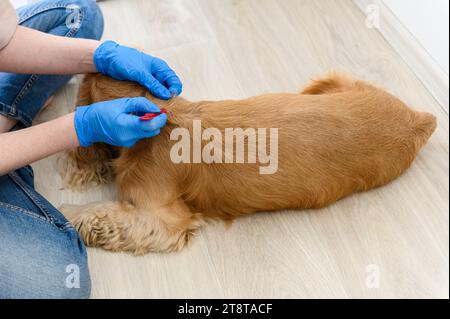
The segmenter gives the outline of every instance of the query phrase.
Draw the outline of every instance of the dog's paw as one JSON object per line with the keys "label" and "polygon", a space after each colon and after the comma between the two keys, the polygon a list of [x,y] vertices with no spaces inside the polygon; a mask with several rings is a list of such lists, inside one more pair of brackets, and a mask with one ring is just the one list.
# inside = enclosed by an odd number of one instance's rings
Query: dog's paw
{"label": "dog's paw", "polygon": [[181,251],[183,248],[188,247],[191,242],[197,235],[200,229],[205,223],[202,214],[194,214],[191,218],[189,223],[185,227],[182,231],[177,232],[173,233],[170,229],[168,233],[173,235],[168,235],[168,242],[172,243],[166,249],[162,248],[157,252],[172,252]]}
{"label": "dog's paw", "polygon": [[[106,212],[99,209],[100,206],[95,205],[91,206],[64,205],[60,207],[61,213],[65,216],[72,225],[79,233],[82,239],[87,246],[103,246],[108,245],[109,242],[114,243],[113,239],[119,235],[120,231],[108,217]],[[110,248],[108,249],[112,250],[114,249]]]}

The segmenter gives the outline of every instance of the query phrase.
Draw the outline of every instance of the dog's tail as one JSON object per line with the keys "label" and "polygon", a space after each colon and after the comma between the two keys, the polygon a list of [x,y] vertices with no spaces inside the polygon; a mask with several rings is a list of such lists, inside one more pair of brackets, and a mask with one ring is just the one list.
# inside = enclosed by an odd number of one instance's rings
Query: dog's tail
{"label": "dog's tail", "polygon": [[352,89],[355,85],[357,81],[350,76],[342,73],[330,72],[320,79],[314,80],[307,86],[301,91],[301,94],[313,95],[317,95],[334,93],[343,92]]}
{"label": "dog's tail", "polygon": [[427,142],[436,130],[437,128],[437,118],[433,115],[429,113],[425,112],[416,112],[413,121],[413,126],[418,138],[417,137],[416,144],[417,150],[420,150]]}

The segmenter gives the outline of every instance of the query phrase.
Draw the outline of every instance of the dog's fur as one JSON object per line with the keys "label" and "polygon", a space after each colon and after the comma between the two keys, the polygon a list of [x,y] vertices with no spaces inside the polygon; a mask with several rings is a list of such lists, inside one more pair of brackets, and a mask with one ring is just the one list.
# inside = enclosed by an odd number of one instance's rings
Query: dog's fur
{"label": "dog's fur", "polygon": [[[316,208],[327,206],[352,193],[364,191],[386,184],[402,174],[411,164],[419,151],[436,129],[436,120],[433,115],[414,111],[392,95],[368,83],[333,73],[321,80],[313,82],[298,94],[269,94],[238,101],[213,101],[191,102],[179,97],[169,101],[157,100],[141,86],[133,83],[116,81],[100,75],[88,75],[81,86],[78,105],[86,105],[101,101],[127,97],[145,96],[159,106],[168,109],[168,124],[158,137],[142,141],[130,149],[112,147],[102,144],[96,144],[86,149],[79,148],[70,152],[69,185],[76,188],[88,183],[105,183],[115,179],[120,199],[116,202],[90,204],[83,207],[65,206],[61,209],[77,228],[87,245],[96,246],[115,251],[129,251],[139,254],[150,252],[173,251],[182,249],[206,218],[232,220],[241,215],[264,211]],[[172,130],[178,127],[186,128],[192,132],[193,119],[202,119],[202,127],[227,128],[279,128],[279,170],[274,175],[259,175],[259,164],[174,164],[170,159],[170,150],[174,143],[169,137]]]}

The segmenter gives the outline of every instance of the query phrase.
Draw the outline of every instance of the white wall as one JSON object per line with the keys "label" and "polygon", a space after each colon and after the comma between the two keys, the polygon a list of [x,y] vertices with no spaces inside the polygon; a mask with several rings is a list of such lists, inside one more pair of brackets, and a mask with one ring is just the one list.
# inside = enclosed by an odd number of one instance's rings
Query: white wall
{"label": "white wall", "polygon": [[390,9],[411,33],[426,50],[435,60],[447,75],[449,74],[449,0],[384,0],[385,5]]}

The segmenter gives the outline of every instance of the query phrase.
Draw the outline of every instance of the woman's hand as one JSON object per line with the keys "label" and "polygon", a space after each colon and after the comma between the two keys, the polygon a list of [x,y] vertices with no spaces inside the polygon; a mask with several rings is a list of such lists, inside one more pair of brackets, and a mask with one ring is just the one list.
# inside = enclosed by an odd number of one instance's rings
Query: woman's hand
{"label": "woman's hand", "polygon": [[87,147],[96,142],[103,142],[114,146],[131,147],[141,139],[153,137],[159,134],[161,129],[166,123],[168,115],[162,114],[150,121],[140,121],[138,116],[147,113],[157,113],[161,111],[157,106],[145,98],[141,97],[139,98],[127,98],[93,104],[85,107],[78,107],[75,113],[75,128],[78,139],[81,146]]}
{"label": "woman's hand", "polygon": [[179,78],[173,70],[162,60],[143,53],[135,49],[123,46],[111,41],[106,41],[99,46],[95,51],[94,56],[94,62],[96,67],[99,72],[118,80],[128,80],[137,82],[148,89],[154,96],[163,99],[170,99],[172,95],[180,95],[182,91],[182,84]]}
{"label": "woman's hand", "polygon": [[33,127],[7,133],[0,134],[0,176],[31,163],[61,151],[76,147],[80,145],[86,147],[96,142],[102,142],[118,146],[131,147],[140,139],[152,137],[159,134],[160,130],[165,124],[167,120],[167,114],[162,114],[150,121],[140,121],[138,114],[160,112],[159,108],[145,98],[126,98],[106,102],[102,102],[85,107],[79,107],[75,113],[71,113],[60,118]]}

